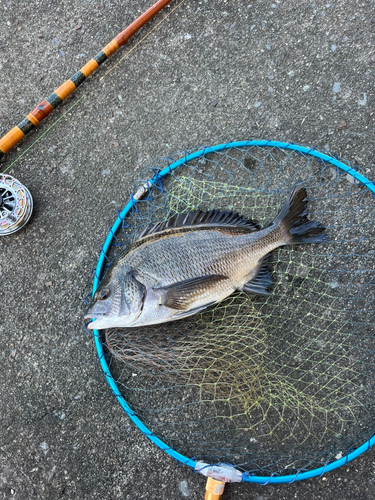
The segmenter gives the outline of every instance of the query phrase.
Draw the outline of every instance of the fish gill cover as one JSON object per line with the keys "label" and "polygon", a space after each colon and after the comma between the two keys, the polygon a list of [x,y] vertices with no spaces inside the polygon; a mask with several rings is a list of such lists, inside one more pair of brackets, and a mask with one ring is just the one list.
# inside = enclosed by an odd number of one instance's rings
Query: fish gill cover
{"label": "fish gill cover", "polygon": [[[148,327],[105,330],[101,336],[112,376],[130,407],[154,434],[175,450],[189,457],[209,463],[230,463],[245,472],[265,475],[314,469],[343,456],[371,437],[374,432],[374,271],[375,267],[374,226],[375,201],[371,191],[362,184],[353,182],[353,177],[325,162],[305,154],[280,148],[250,146],[204,155],[178,168],[157,184],[129,215],[108,255],[111,262],[129,248],[135,234],[149,225],[168,218],[171,214],[210,209],[230,210],[257,221],[262,228],[271,223],[279,211],[291,187],[300,179],[307,191],[310,219],[318,220],[326,227],[330,239],[319,245],[287,246],[274,251],[270,262],[272,287],[269,298],[236,293],[212,308],[185,320]],[[137,187],[172,162],[172,158],[163,158],[149,165]]]}

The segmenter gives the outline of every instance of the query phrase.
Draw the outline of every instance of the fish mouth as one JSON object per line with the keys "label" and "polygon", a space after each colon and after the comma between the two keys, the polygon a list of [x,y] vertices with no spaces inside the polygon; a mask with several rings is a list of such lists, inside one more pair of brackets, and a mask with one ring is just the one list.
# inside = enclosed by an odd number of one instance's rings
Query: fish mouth
{"label": "fish mouth", "polygon": [[93,312],[89,312],[84,315],[84,319],[102,319],[104,315],[104,314],[97,313]]}
{"label": "fish mouth", "polygon": [[[109,313],[111,308],[111,304],[107,301],[105,302],[96,302],[94,305],[90,306],[84,315],[84,319],[91,319],[96,320],[96,322],[103,320],[105,317],[105,315]],[[93,323],[90,323],[88,326],[89,329],[93,329]]]}
{"label": "fish mouth", "polygon": [[97,325],[99,325],[101,319],[102,320],[104,316],[104,314],[100,314],[92,312],[88,312],[88,313],[84,315],[84,319],[91,319],[96,320],[87,324],[87,328],[90,330],[97,329]]}

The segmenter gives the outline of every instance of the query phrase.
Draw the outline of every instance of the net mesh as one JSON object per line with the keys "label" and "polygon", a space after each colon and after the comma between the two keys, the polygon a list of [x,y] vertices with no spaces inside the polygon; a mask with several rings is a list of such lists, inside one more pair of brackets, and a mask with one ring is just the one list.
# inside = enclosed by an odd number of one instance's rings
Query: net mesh
{"label": "net mesh", "polygon": [[[330,238],[323,244],[287,246],[273,252],[271,262],[272,295],[267,298],[236,293],[214,307],[187,319],[155,326],[104,331],[102,338],[111,373],[128,404],[151,431],[169,446],[188,457],[211,463],[229,463],[246,472],[266,475],[314,469],[343,456],[369,439],[374,434],[374,292],[375,244],[373,227],[375,203],[372,193],[367,187],[354,181],[353,177],[314,157],[285,149],[253,146],[206,154],[178,168],[157,184],[128,216],[108,254],[108,265],[128,248],[135,233],[148,225],[167,218],[174,213],[214,209],[231,210],[256,221],[263,227],[267,226],[277,215],[292,185],[301,179],[308,193],[310,219],[322,222]],[[171,164],[174,158],[159,159],[150,166],[135,186],[141,185],[157,171]]]}

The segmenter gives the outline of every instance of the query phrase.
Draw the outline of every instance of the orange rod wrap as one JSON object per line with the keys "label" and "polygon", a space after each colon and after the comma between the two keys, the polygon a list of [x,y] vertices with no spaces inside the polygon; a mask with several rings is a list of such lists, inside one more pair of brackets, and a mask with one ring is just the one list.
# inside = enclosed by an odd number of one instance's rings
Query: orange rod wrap
{"label": "orange rod wrap", "polygon": [[63,100],[64,100],[72,93],[73,93],[76,88],[76,86],[69,80],[68,80],[62,84],[59,88],[55,90],[55,94],[61,98]]}
{"label": "orange rod wrap", "polygon": [[80,71],[83,73],[86,78],[94,72],[99,66],[97,62],[93,59],[92,59],[82,67]]}
{"label": "orange rod wrap", "polygon": [[19,126],[16,126],[13,128],[5,135],[0,139],[0,150],[2,153],[6,153],[16,145],[25,135],[18,127]]}
{"label": "orange rod wrap", "polygon": [[39,121],[35,118],[37,117],[33,116],[30,112],[27,116],[27,119],[31,121],[35,127],[39,124]]}
{"label": "orange rod wrap", "polygon": [[114,39],[102,49],[108,58],[109,57],[116,51],[117,51],[120,46],[119,45],[116,40],[117,39]]}
{"label": "orange rod wrap", "polygon": [[19,125],[15,127],[0,139],[0,158],[11,149],[28,133],[34,128],[56,108],[60,104],[91,74],[109,57],[128,41],[139,29],[151,19],[173,0],[159,0],[103,48],[101,52],[82,67],[79,71],[63,84],[50,96],[41,102]]}

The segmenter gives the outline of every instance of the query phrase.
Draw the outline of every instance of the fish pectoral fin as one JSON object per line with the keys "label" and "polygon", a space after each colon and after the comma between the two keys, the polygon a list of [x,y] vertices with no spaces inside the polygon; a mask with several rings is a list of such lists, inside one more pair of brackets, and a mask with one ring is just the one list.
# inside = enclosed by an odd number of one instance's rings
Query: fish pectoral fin
{"label": "fish pectoral fin", "polygon": [[229,279],[225,276],[221,275],[208,275],[186,280],[168,286],[155,289],[155,290],[160,296],[159,304],[178,310],[189,310],[190,306],[196,302],[199,297],[205,294],[209,294],[210,289],[214,289],[216,284]]}
{"label": "fish pectoral fin", "polygon": [[191,309],[187,311],[182,311],[175,314],[172,319],[177,320],[177,319],[181,319],[189,316],[194,315],[202,311],[215,304],[217,303],[214,301],[203,306]]}
{"label": "fish pectoral fin", "polygon": [[270,254],[261,261],[257,271],[253,278],[242,287],[241,291],[251,294],[255,294],[263,296],[268,296],[272,294],[266,290],[272,283],[270,273],[269,264]]}

